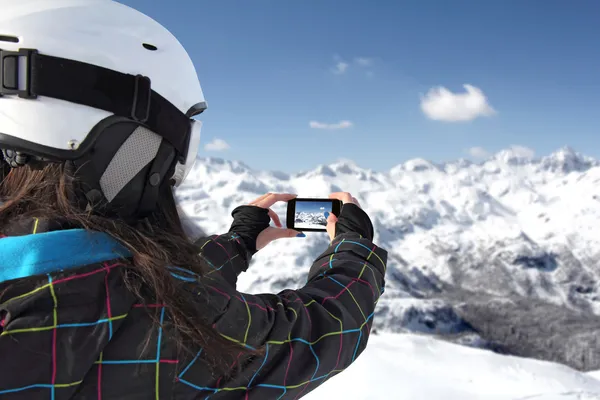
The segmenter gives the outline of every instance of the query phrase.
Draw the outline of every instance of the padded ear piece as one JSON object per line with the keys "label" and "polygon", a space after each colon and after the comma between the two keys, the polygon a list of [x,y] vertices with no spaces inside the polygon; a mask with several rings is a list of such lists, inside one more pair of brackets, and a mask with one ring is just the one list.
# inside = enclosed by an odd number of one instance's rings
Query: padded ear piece
{"label": "padded ear piece", "polygon": [[175,165],[176,151],[168,142],[144,126],[128,119],[110,117],[94,129],[102,130],[95,133],[96,139],[92,147],[83,157],[74,161],[75,175],[79,182],[79,196],[86,200],[90,208],[109,214],[114,214],[124,219],[139,219],[155,210],[158,194],[158,188],[170,181]]}

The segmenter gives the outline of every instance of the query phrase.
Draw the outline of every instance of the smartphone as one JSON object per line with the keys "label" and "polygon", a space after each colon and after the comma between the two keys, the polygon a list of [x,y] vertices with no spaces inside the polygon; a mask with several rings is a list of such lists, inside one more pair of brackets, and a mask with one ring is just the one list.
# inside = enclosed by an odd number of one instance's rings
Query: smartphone
{"label": "smartphone", "polygon": [[293,229],[298,231],[313,232],[326,232],[327,220],[325,216],[326,211],[339,217],[343,203],[339,200],[335,199],[309,198],[297,198],[288,202],[287,211],[287,228]]}

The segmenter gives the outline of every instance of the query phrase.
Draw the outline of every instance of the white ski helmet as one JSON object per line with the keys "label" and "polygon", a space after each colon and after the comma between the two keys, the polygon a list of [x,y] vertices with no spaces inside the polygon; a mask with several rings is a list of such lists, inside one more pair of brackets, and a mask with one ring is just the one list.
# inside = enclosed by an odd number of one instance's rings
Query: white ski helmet
{"label": "white ski helmet", "polygon": [[0,146],[8,163],[14,168],[30,163],[64,162],[77,172],[78,180],[82,182],[81,193],[89,204],[102,201],[125,217],[147,214],[154,209],[158,195],[158,187],[164,184],[179,185],[186,177],[194,163],[199,145],[201,122],[192,119],[207,108],[194,65],[182,45],[168,30],[146,15],[112,0],[0,0]]}

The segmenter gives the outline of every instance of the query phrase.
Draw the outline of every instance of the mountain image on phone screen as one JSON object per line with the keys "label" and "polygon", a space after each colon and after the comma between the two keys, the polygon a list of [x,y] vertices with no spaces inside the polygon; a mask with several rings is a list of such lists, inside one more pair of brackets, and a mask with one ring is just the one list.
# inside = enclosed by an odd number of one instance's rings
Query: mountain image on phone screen
{"label": "mountain image on phone screen", "polygon": [[327,224],[327,220],[325,216],[325,212],[332,213],[332,201],[297,201],[296,206],[294,220],[294,226],[299,229],[323,229]]}

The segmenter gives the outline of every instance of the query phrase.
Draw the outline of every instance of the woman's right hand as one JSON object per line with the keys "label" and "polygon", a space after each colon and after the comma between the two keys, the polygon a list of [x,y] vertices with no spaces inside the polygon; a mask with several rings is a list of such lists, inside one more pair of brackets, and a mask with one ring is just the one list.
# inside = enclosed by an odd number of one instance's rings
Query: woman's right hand
{"label": "woman's right hand", "polygon": [[[361,208],[360,204],[356,198],[349,193],[345,192],[337,192],[329,195],[329,199],[336,199],[342,201],[343,204],[353,204]],[[336,235],[336,225],[338,218],[332,213],[330,213],[327,219],[327,224],[326,229],[332,242]]]}

